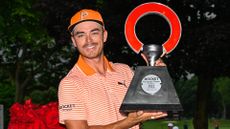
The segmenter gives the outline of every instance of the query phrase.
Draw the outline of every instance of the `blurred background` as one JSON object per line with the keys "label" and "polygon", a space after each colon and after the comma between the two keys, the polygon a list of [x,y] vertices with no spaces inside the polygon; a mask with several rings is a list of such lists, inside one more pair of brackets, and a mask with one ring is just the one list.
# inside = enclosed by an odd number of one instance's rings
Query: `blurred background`
{"label": "blurred background", "polygon": [[[195,129],[208,129],[208,126],[215,127],[210,124],[210,120],[228,120],[230,117],[230,62],[229,58],[230,54],[230,15],[230,0],[158,0],[154,1],[144,0],[75,0],[8,0],[6,1],[1,1],[0,8],[0,104],[4,106],[4,113],[1,107],[0,108],[4,117],[4,126],[6,129],[9,121],[9,109],[13,103],[17,102],[22,103],[28,99],[32,99],[33,103],[40,104],[45,104],[52,101],[57,101],[57,90],[59,82],[76,62],[78,53],[72,45],[67,29],[71,16],[79,10],[83,8],[89,8],[97,10],[101,12],[105,22],[105,26],[109,34],[108,40],[105,46],[105,54],[111,61],[125,63],[134,69],[138,65],[146,65],[140,55],[133,52],[127,43],[124,34],[124,29],[125,21],[129,13],[138,5],[148,2],[159,2],[168,6],[174,10],[180,19],[182,26],[182,35],[179,43],[175,50],[163,58],[164,62],[166,63],[184,110],[180,119],[189,120]],[[153,14],[142,17],[136,25],[136,32],[139,39],[145,44],[162,44],[166,41],[170,34],[170,27],[167,21],[163,17]],[[230,123],[227,128],[230,128]]]}

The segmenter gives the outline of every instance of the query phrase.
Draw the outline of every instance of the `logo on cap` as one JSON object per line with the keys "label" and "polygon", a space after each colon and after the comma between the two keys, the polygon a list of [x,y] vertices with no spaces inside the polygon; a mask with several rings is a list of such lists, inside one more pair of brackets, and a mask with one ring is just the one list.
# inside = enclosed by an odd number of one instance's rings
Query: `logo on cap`
{"label": "logo on cap", "polygon": [[86,19],[84,18],[88,16],[88,12],[84,11],[83,10],[80,14],[80,18],[81,20]]}

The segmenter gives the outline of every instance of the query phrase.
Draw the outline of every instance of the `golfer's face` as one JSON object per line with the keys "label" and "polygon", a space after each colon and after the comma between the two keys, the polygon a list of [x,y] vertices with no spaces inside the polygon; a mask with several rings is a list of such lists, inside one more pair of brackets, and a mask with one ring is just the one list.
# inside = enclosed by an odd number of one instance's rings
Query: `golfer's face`
{"label": "golfer's face", "polygon": [[103,45],[107,38],[107,32],[103,29],[102,25],[98,24],[97,22],[91,21],[86,21],[76,25],[72,33],[72,40],[75,46],[84,57],[89,58],[95,58],[102,55],[103,51]]}

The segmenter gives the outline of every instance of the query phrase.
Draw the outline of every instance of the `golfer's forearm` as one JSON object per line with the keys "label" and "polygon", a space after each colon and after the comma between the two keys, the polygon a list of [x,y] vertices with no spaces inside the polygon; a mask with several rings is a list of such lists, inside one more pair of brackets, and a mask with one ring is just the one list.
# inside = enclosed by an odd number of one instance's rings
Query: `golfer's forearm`
{"label": "golfer's forearm", "polygon": [[68,129],[128,129],[132,127],[137,124],[139,123],[133,119],[128,117],[124,119],[107,125],[93,125],[89,126],[87,122],[88,121],[82,120],[67,120],[66,119],[65,124],[67,128]]}
{"label": "golfer's forearm", "polygon": [[117,121],[117,122],[102,126],[89,126],[89,129],[128,129],[136,125],[137,124],[139,124],[135,122],[130,120],[127,118],[124,119],[119,121]]}

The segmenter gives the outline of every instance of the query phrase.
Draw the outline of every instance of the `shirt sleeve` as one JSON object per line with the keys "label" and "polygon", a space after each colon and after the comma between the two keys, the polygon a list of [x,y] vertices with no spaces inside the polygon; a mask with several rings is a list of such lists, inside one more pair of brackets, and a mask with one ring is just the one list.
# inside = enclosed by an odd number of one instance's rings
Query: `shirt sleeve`
{"label": "shirt sleeve", "polygon": [[86,119],[87,114],[86,113],[86,109],[84,103],[84,98],[81,97],[82,91],[82,89],[78,86],[82,84],[78,83],[76,78],[69,78],[67,79],[65,78],[60,82],[58,92],[59,110],[59,122],[63,124],[64,124],[64,120],[86,120],[87,118]]}

